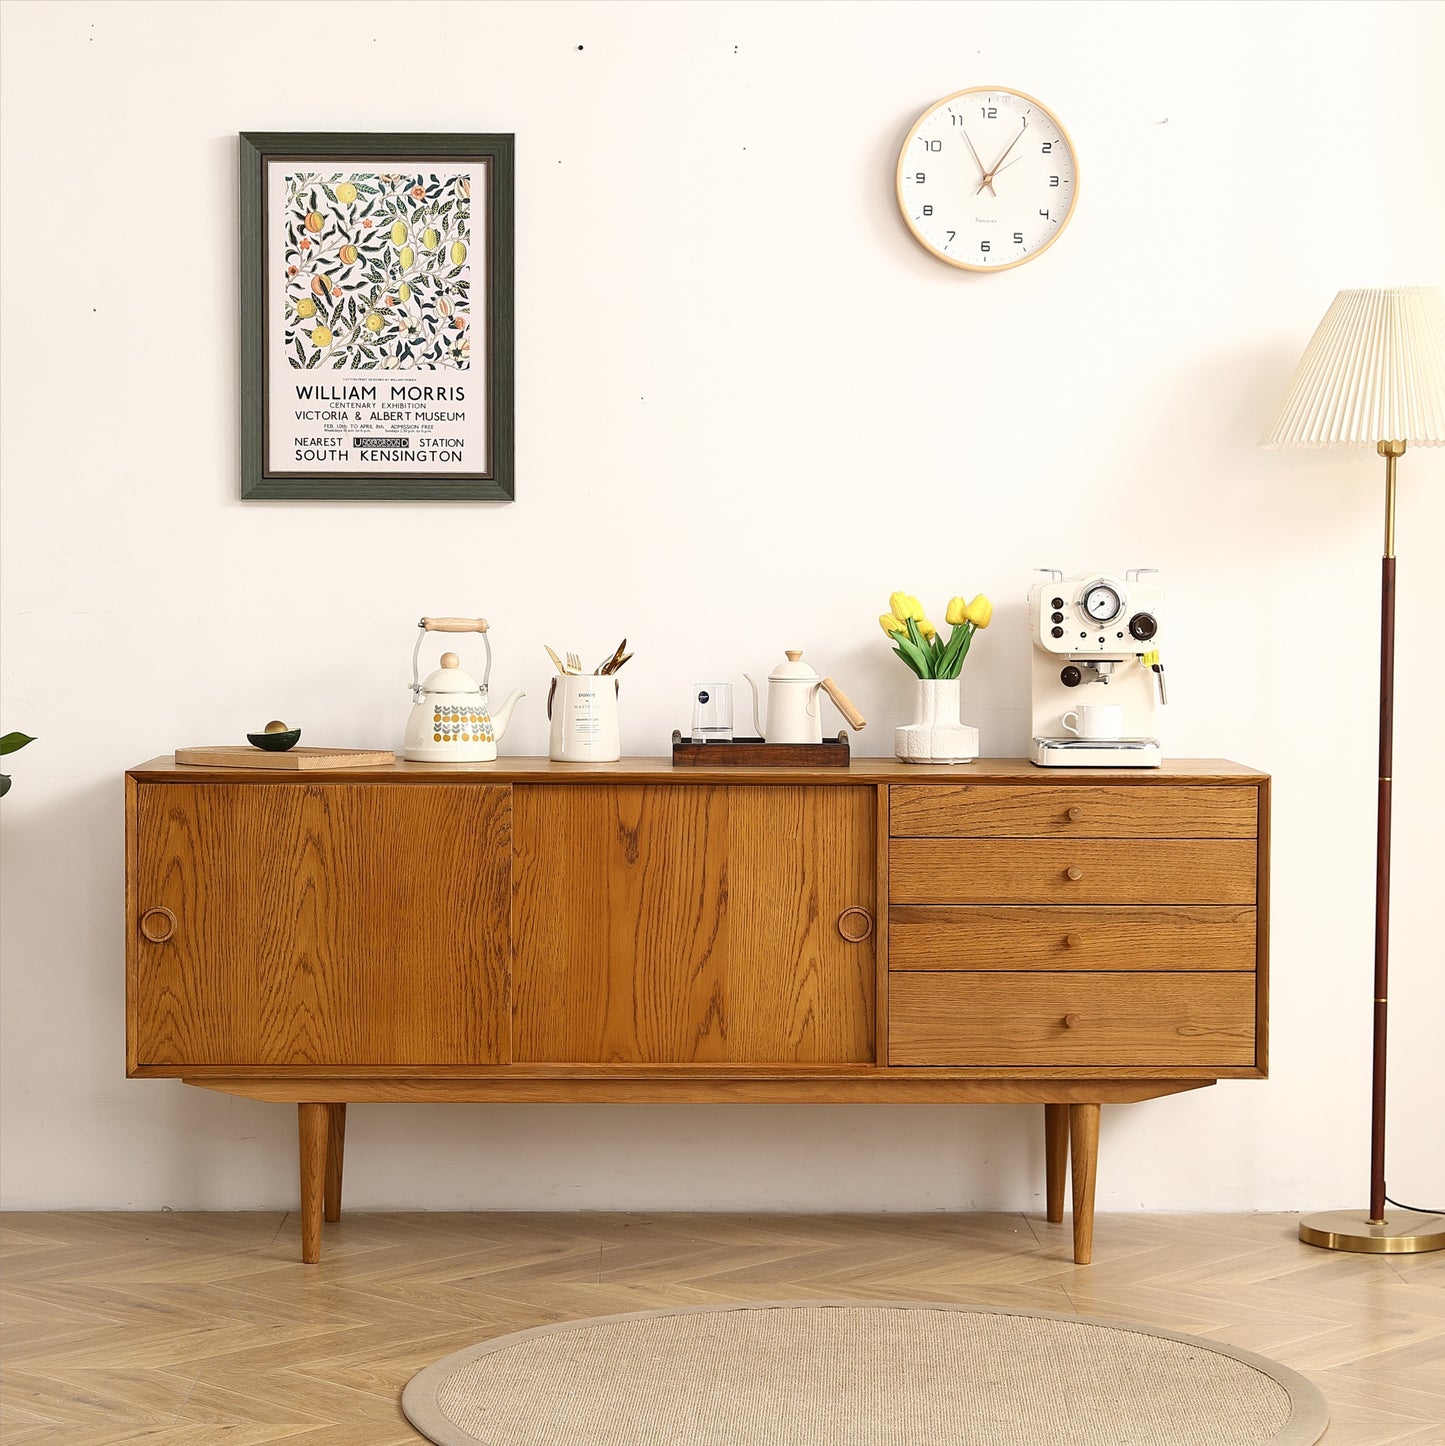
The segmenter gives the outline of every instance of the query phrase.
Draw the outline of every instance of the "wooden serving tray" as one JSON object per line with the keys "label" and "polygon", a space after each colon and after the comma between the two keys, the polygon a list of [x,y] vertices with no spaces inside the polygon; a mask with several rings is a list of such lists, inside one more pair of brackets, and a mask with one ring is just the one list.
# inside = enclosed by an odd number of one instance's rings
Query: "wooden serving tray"
{"label": "wooden serving tray", "polygon": [[760,738],[735,738],[731,740],[696,743],[683,739],[680,730],[674,730],[672,736],[672,764],[678,767],[849,767],[850,749],[847,733],[840,732],[836,739],[826,739],[819,743],[795,744],[771,744]]}
{"label": "wooden serving tray", "polygon": [[297,746],[285,752],[268,752],[250,745],[179,748],[174,754],[176,764],[215,767],[230,767],[286,771],[319,770],[392,764],[396,760],[392,750],[333,749]]}

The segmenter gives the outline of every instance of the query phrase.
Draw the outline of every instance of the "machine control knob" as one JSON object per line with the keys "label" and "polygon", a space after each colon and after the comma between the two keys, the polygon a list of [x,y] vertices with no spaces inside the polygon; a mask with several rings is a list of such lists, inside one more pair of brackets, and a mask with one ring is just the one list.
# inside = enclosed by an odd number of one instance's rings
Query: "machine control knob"
{"label": "machine control knob", "polygon": [[1058,625],[1051,628],[1051,636],[1056,639],[1062,638],[1064,635],[1064,629]]}
{"label": "machine control knob", "polygon": [[1060,624],[1065,620],[1062,612],[1056,610],[1051,615],[1051,622],[1055,624]]}
{"label": "machine control knob", "polygon": [[1071,1012],[1063,1016],[1062,1023],[1065,1028],[1076,1028],[1081,1021],[1080,1016],[1076,1013]]}
{"label": "machine control knob", "polygon": [[1152,614],[1146,613],[1138,613],[1131,618],[1128,625],[1130,634],[1138,641],[1148,641],[1156,635],[1158,626],[1156,618]]}
{"label": "machine control knob", "polygon": [[1068,665],[1061,670],[1060,680],[1064,686],[1071,688],[1077,687],[1082,681],[1082,672],[1076,665]]}
{"label": "machine control knob", "polygon": [[1077,881],[1083,877],[1083,870],[1078,866],[1070,866],[1066,871],[1066,877],[1071,881]]}
{"label": "machine control knob", "polygon": [[1051,600],[1051,607],[1056,610],[1064,608],[1064,598],[1056,596]]}

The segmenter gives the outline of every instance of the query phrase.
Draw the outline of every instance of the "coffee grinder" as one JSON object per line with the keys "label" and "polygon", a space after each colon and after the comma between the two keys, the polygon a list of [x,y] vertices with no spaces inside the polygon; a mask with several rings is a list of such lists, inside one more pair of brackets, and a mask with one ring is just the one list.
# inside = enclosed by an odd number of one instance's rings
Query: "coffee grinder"
{"label": "coffee grinder", "polygon": [[[1167,701],[1158,650],[1162,589],[1140,579],[1156,569],[1127,570],[1123,580],[1094,571],[1065,578],[1059,569],[1039,569],[1049,575],[1029,588],[1028,623],[1032,645],[1032,762],[1043,767],[1159,767],[1163,754],[1156,733],[1156,706]],[[1115,737],[1080,736],[1065,725],[1065,715],[1085,704],[1120,705],[1123,719]]]}

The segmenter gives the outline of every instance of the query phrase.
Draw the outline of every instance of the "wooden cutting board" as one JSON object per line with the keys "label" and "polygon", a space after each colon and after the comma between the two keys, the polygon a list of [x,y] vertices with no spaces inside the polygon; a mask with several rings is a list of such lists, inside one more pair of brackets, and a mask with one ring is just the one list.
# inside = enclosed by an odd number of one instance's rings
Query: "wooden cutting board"
{"label": "wooden cutting board", "polygon": [[291,771],[386,765],[395,762],[395,753],[388,750],[333,749],[298,746],[284,752],[270,752],[248,745],[181,748],[174,751],[177,765],[190,765]]}

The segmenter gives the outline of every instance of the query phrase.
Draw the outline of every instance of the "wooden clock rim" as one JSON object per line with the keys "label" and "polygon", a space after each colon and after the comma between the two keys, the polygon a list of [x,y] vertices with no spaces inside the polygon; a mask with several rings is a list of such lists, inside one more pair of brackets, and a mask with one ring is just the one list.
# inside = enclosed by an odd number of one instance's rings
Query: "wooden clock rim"
{"label": "wooden clock rim", "polygon": [[[1067,228],[1077,207],[1080,185],[1077,150],[1068,131],[1050,107],[1037,98],[1012,86],[993,85],[968,87],[944,96],[925,109],[909,130],[901,147],[895,177],[895,191],[900,214],[910,235],[932,256],[955,268],[975,273],[993,273],[1013,269],[1037,258],[1053,245]],[[1068,212],[1052,236],[1035,250],[1013,262],[991,266],[980,266],[951,257],[937,249],[918,232],[904,204],[902,186],[905,160],[908,148],[923,124],[940,108],[961,97],[972,94],[1001,92],[1011,94],[1036,106],[1049,116],[1068,146],[1074,171],[1073,194]]]}

